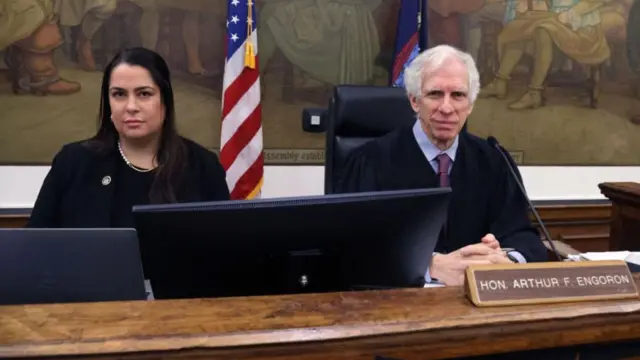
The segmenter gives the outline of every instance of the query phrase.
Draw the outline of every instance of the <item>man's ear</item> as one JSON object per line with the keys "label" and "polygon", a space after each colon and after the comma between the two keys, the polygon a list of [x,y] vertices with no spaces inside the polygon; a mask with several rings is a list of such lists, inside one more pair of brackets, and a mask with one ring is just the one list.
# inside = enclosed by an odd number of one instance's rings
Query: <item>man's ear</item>
{"label": "man's ear", "polygon": [[409,100],[412,108],[416,114],[419,110],[419,107],[418,98],[417,98],[413,95],[409,95]]}

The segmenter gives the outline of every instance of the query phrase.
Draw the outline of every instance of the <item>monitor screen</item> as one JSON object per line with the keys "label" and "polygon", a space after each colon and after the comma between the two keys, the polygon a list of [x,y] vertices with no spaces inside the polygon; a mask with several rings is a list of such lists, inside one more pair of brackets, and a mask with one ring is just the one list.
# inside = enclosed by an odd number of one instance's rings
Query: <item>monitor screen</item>
{"label": "monitor screen", "polygon": [[138,238],[134,229],[94,228],[89,229],[75,228],[18,228],[16,229],[0,229],[0,305],[118,301],[147,299],[139,250]]}
{"label": "monitor screen", "polygon": [[133,211],[140,244],[145,278],[150,281],[155,299],[246,296],[343,291],[420,286],[424,286],[424,275],[431,263],[431,256],[446,218],[450,188],[426,189],[235,201],[135,206]]}

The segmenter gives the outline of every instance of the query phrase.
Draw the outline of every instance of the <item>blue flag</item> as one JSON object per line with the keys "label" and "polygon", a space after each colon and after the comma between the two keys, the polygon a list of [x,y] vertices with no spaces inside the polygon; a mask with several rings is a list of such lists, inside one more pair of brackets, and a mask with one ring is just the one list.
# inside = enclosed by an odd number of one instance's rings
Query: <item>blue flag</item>
{"label": "blue flag", "polygon": [[403,73],[405,69],[410,63],[422,50],[426,48],[426,31],[421,30],[426,28],[426,0],[402,0],[398,17],[396,38],[392,64],[390,72],[390,86],[399,87],[404,87]]}

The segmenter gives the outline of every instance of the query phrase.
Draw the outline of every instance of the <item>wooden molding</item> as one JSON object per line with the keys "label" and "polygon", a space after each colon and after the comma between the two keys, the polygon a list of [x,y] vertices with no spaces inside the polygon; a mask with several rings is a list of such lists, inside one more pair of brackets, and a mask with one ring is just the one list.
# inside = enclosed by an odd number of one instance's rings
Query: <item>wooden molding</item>
{"label": "wooden molding", "polygon": [[0,228],[13,228],[24,227],[28,220],[29,214],[5,213],[0,215]]}
{"label": "wooden molding", "polygon": [[[566,203],[558,202],[535,205],[551,236],[556,240],[560,240],[580,251],[605,251],[609,249],[609,238],[612,207],[610,202],[589,202],[571,201]],[[25,227],[29,214],[29,209],[17,209],[13,211],[5,209],[0,215],[0,227]],[[538,226],[532,214],[531,219],[537,227]]]}
{"label": "wooden molding", "polygon": [[636,204],[640,204],[640,183],[632,182],[620,182],[610,183],[605,182],[598,185],[603,195],[615,202],[627,202]]}

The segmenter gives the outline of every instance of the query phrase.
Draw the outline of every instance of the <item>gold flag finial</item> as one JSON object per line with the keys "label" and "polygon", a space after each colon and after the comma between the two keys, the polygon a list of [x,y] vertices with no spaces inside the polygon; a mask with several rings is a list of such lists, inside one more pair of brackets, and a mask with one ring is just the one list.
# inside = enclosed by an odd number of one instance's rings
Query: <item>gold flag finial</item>
{"label": "gold flag finial", "polygon": [[247,6],[248,4],[247,12],[248,10],[247,19],[247,32],[245,52],[245,57],[244,61],[245,67],[248,67],[252,69],[256,68],[255,54],[255,50],[252,41],[253,20],[252,17],[252,0],[248,0]]}

